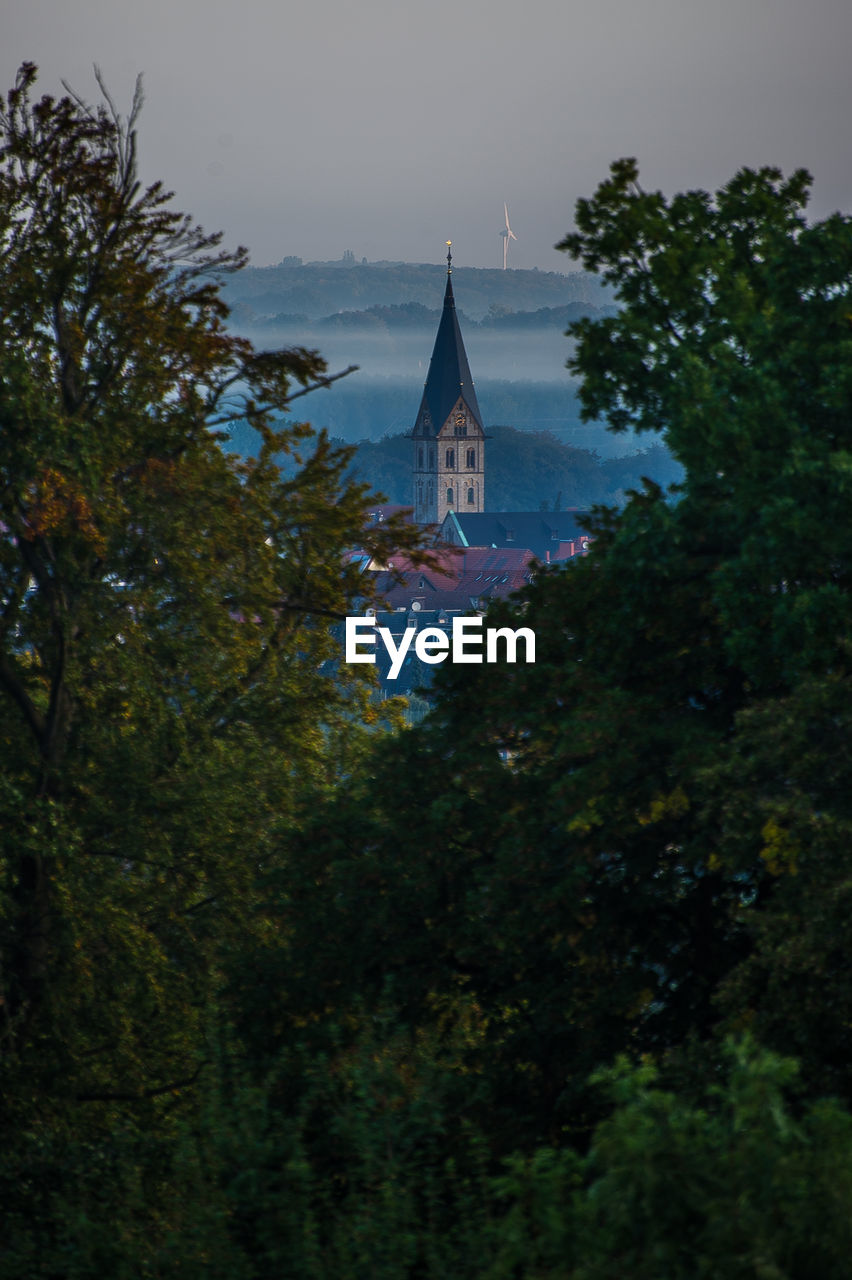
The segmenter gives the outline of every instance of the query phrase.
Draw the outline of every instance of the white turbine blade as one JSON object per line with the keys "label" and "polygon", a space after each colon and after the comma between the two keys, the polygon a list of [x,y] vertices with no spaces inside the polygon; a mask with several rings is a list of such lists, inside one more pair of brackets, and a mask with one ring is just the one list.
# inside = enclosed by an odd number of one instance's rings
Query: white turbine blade
{"label": "white turbine blade", "polygon": [[505,227],[500,233],[503,239],[503,270],[507,269],[507,253],[509,240],[518,240],[510,226],[508,212],[507,203],[504,202]]}

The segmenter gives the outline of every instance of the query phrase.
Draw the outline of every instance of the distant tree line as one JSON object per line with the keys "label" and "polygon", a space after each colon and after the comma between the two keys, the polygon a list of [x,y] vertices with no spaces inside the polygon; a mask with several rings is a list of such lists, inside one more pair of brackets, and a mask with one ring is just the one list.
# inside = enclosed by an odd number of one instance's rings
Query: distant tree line
{"label": "distant tree line", "polygon": [[[504,305],[492,304],[487,314],[478,320],[470,316],[462,308],[457,308],[460,322],[465,329],[490,329],[510,331],[514,329],[534,329],[565,330],[569,324],[584,315],[612,312],[613,307],[596,307],[580,302],[574,302],[561,306],[545,307],[530,311],[515,311]],[[430,309],[417,301],[389,306],[377,304],[362,310],[344,310],[318,319],[315,323],[319,328],[412,329],[434,333],[441,315],[440,309]],[[296,321],[307,322],[307,317],[278,313],[263,318],[255,317],[255,323],[276,326]],[[253,312],[242,303],[243,310],[240,314],[247,324]]]}
{"label": "distant tree line", "polygon": [[[593,451],[572,446],[549,431],[521,430],[508,426],[493,426],[488,429],[486,484],[486,509],[495,511],[579,508],[587,510],[598,504],[624,504],[629,490],[640,489],[646,479],[666,488],[682,480],[683,469],[659,441],[627,455],[601,459]],[[408,434],[401,432],[373,440],[362,440],[354,445],[345,476],[365,483],[392,503],[412,502],[412,445]],[[245,424],[233,424],[226,444],[248,458],[258,449],[259,437]],[[293,455],[282,455],[277,459],[285,474],[295,474],[298,464]]]}
{"label": "distant tree line", "polygon": [[[446,280],[446,266],[435,264],[378,263],[295,263],[290,259],[276,267],[248,268],[238,278],[224,284],[224,295],[229,304],[242,303],[259,316],[301,312],[313,319],[339,311],[363,311],[375,306],[392,308],[412,304],[429,309],[440,309]],[[526,270],[477,269],[454,265],[453,276],[458,294],[470,316],[485,316],[493,306],[519,312],[578,304],[591,309],[608,304],[611,295],[595,276],[581,271],[567,274]]]}
{"label": "distant tree line", "polygon": [[[486,507],[493,511],[528,511],[574,507],[587,509],[597,504],[624,503],[628,489],[640,489],[645,478],[663,486],[677,483],[684,472],[662,444],[655,444],[633,454],[601,461],[593,452],[568,445],[549,431],[521,431],[508,426],[489,427],[486,457]],[[412,501],[412,447],[410,438],[402,434],[375,441],[362,441],[355,448],[350,474],[386,494],[391,503]]]}

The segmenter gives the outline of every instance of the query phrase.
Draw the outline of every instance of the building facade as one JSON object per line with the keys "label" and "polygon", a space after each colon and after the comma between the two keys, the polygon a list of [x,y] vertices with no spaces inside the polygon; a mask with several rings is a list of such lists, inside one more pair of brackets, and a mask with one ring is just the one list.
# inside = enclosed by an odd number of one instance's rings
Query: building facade
{"label": "building facade", "polygon": [[469,513],[484,512],[485,433],[456,313],[452,282],[452,257],[448,251],[448,272],[443,307],[420,407],[413,430],[414,519],[419,524],[440,524],[452,510]]}

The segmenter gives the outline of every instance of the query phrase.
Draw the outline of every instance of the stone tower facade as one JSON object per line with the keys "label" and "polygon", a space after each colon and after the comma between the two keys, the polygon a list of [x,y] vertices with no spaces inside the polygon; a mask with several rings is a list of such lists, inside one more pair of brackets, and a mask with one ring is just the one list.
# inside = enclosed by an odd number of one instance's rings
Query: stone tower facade
{"label": "stone tower facade", "polygon": [[411,435],[413,442],[414,518],[417,523],[434,524],[442,522],[449,510],[470,513],[484,512],[485,433],[456,313],[452,284],[451,252],[447,252],[448,269],[443,308],[418,415]]}

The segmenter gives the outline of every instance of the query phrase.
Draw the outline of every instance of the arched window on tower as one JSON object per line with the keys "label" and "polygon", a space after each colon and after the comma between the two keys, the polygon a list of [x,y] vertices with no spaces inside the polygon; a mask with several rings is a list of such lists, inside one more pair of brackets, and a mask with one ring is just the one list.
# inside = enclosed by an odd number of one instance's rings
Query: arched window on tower
{"label": "arched window on tower", "polygon": [[469,505],[475,505],[475,496],[473,487],[469,487],[467,493],[467,501]]}
{"label": "arched window on tower", "polygon": [[446,468],[455,468],[455,452],[453,448],[448,448],[446,451]]}
{"label": "arched window on tower", "polygon": [[447,502],[448,506],[452,506],[454,502],[454,492],[452,487],[448,487],[447,492]]}
{"label": "arched window on tower", "polygon": [[418,469],[423,470],[424,468],[424,449],[422,445],[418,448]]}
{"label": "arched window on tower", "polygon": [[471,470],[476,470],[476,450],[472,448],[467,450],[467,468]]}

